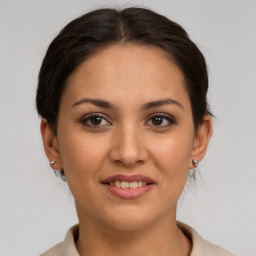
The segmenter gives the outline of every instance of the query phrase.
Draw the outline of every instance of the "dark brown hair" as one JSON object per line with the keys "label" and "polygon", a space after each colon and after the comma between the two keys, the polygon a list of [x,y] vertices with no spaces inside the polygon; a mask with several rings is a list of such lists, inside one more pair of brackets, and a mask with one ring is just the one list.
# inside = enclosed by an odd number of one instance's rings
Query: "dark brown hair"
{"label": "dark brown hair", "polygon": [[63,28],[57,36],[51,43],[44,58],[39,74],[36,102],[37,111],[42,118],[46,118],[54,133],[57,134],[57,124],[60,99],[66,86],[67,79],[70,75],[82,62],[108,45],[115,44],[124,44],[129,43],[148,46],[160,47],[170,54],[183,73],[186,83],[187,89],[190,99],[194,124],[196,130],[203,120],[205,114],[211,114],[208,107],[207,101],[208,79],[207,69],[204,57],[198,48],[190,39],[187,33],[180,25],[153,11],[145,8],[131,7],[123,9],[109,8],[98,9],[90,12],[72,21]]}

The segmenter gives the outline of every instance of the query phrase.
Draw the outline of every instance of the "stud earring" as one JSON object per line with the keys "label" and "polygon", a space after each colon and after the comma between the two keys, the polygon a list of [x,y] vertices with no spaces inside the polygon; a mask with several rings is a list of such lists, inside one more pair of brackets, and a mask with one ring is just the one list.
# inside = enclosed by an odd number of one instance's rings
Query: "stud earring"
{"label": "stud earring", "polygon": [[197,166],[199,162],[198,160],[194,159],[193,158],[192,162],[195,168],[196,166],[197,168]]}
{"label": "stud earring", "polygon": [[51,161],[50,164],[50,165],[54,165],[55,163],[55,161]]}

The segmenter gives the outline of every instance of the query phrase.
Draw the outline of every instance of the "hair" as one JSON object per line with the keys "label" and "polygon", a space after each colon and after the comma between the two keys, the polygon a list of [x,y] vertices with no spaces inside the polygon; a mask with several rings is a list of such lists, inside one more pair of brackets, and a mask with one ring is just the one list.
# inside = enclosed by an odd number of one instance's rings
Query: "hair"
{"label": "hair", "polygon": [[[50,44],[43,60],[38,79],[38,85],[36,97],[36,105],[38,113],[41,117],[46,119],[53,132],[57,135],[57,126],[59,106],[61,97],[66,87],[68,78],[71,74],[81,63],[107,46],[117,44],[133,44],[141,46],[151,46],[158,47],[166,51],[176,63],[181,70],[185,79],[186,87],[190,99],[195,132],[203,121],[206,114],[211,115],[207,101],[208,79],[207,66],[203,55],[196,45],[192,42],[184,29],[178,24],[164,16],[157,13],[149,9],[138,7],[124,8],[126,9],[108,8],[103,8],[92,11],[77,18],[66,25],[59,33]],[[65,180],[65,176],[62,169],[61,174],[62,179]]]}

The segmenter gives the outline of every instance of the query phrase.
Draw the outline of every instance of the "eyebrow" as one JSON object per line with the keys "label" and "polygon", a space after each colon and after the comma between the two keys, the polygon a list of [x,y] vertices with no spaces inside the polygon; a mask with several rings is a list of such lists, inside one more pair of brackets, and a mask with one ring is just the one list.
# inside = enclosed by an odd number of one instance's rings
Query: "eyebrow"
{"label": "eyebrow", "polygon": [[143,111],[156,107],[165,106],[163,105],[173,104],[183,109],[184,109],[183,105],[179,102],[173,99],[169,98],[168,99],[158,100],[146,103],[147,104],[142,105],[141,110],[142,111]]}
{"label": "eyebrow", "polygon": [[[143,111],[162,106],[170,104],[173,104],[183,109],[184,109],[183,105],[179,102],[173,99],[169,98],[167,99],[158,100],[146,103],[145,104],[141,106],[140,110]],[[110,109],[117,110],[117,107],[107,101],[100,99],[83,98],[72,105],[72,107],[85,103],[90,103],[99,107]]]}
{"label": "eyebrow", "polygon": [[90,103],[100,107],[110,109],[116,109],[114,110],[118,109],[112,104],[104,100],[98,99],[97,99],[84,98],[80,100],[73,104],[72,107],[79,105],[83,103]]}

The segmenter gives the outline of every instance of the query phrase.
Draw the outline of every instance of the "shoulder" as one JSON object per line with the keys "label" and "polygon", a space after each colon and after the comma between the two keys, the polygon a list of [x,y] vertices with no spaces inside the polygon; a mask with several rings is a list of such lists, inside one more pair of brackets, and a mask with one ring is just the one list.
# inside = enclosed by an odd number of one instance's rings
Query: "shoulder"
{"label": "shoulder", "polygon": [[61,242],[57,244],[53,247],[48,250],[39,256],[79,256],[78,252],[77,252],[75,243],[77,239],[79,232],[79,225],[77,224],[73,226],[67,231],[64,241]]}
{"label": "shoulder", "polygon": [[235,255],[227,251],[219,246],[212,243],[204,239],[199,235],[197,231],[190,226],[184,223],[177,221],[177,225],[183,232],[187,237],[189,237],[192,242],[192,251],[190,256],[217,256],[215,255],[222,256],[235,256]]}
{"label": "shoulder", "polygon": [[53,247],[48,250],[39,256],[63,256],[63,246],[64,242],[63,241],[57,244]]}

